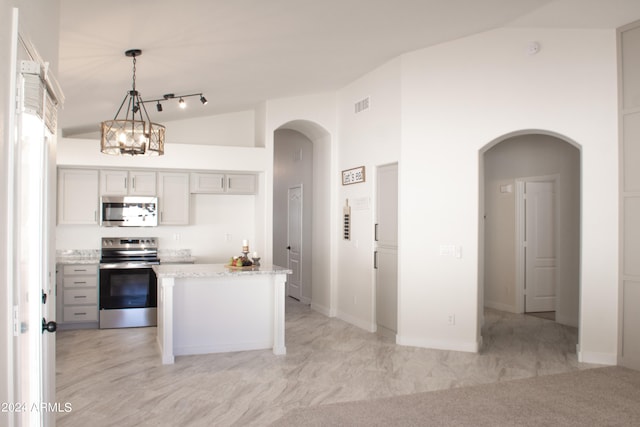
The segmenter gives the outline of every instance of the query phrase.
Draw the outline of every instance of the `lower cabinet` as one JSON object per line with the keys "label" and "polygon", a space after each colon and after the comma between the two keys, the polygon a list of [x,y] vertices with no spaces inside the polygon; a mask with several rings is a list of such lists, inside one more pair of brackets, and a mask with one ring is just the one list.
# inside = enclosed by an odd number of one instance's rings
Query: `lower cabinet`
{"label": "lower cabinet", "polygon": [[58,323],[63,329],[84,328],[98,327],[98,264],[65,264],[58,267],[58,291],[57,295],[58,307],[58,312],[57,319]]}

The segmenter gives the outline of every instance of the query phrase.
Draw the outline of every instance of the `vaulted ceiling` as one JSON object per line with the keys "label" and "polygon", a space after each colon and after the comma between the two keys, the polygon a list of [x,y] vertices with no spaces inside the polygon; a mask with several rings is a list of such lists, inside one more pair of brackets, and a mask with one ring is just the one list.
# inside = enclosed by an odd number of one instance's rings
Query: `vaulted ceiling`
{"label": "vaulted ceiling", "polygon": [[175,103],[165,103],[162,114],[150,105],[149,114],[158,122],[251,109],[263,100],[336,90],[402,53],[500,27],[615,28],[640,18],[640,1],[633,0],[184,0],[61,0],[59,80],[67,100],[59,119],[65,137],[96,132],[101,121],[112,118],[132,83],[132,60],[123,53],[132,47],[143,51],[137,59],[136,86],[144,99],[160,98],[166,93],[185,94],[203,92],[209,103],[204,107],[193,97],[187,110],[178,110]]}

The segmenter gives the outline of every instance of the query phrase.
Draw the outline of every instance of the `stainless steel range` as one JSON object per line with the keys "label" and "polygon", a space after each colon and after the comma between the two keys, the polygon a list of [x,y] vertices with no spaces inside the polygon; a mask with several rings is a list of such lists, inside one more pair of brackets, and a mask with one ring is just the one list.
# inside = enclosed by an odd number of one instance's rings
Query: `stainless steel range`
{"label": "stainless steel range", "polygon": [[154,326],[157,324],[157,281],[152,266],[159,263],[157,238],[144,237],[140,238],[121,238],[107,237],[102,239],[99,283],[100,293],[99,304],[100,308],[99,319],[100,328],[116,328]]}

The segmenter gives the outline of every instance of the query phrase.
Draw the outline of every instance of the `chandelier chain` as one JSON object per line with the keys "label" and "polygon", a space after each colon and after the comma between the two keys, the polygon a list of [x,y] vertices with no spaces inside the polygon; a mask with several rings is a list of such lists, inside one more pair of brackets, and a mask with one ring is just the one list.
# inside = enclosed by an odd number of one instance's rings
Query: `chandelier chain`
{"label": "chandelier chain", "polygon": [[132,87],[134,94],[136,91],[136,55],[133,55],[133,64],[132,83]]}

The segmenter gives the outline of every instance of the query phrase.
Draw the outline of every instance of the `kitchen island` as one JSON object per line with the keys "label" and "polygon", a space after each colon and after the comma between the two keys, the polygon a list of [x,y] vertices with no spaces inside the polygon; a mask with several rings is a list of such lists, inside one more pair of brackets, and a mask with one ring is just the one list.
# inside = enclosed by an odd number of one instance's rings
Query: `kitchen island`
{"label": "kitchen island", "polygon": [[285,313],[284,309],[286,276],[291,270],[273,265],[245,268],[234,268],[221,264],[172,264],[153,266],[158,282],[157,340],[164,365],[174,363],[175,356],[238,351],[272,348],[274,355],[286,354],[284,335]]}

